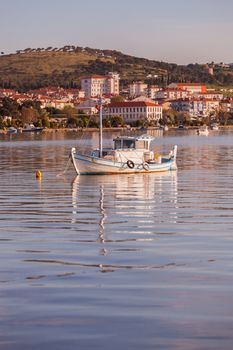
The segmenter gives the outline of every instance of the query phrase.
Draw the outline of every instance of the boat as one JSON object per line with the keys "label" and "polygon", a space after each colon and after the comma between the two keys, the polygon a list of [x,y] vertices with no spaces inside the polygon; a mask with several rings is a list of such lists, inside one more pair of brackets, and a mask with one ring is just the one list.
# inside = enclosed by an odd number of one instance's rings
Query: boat
{"label": "boat", "polygon": [[199,135],[203,135],[208,136],[209,135],[209,131],[208,126],[200,126],[197,130],[197,134]]}
{"label": "boat", "polygon": [[213,131],[218,131],[219,129],[219,127],[217,123],[212,123],[214,124],[210,124],[212,125],[210,126]]}
{"label": "boat", "polygon": [[189,129],[185,126],[181,124],[175,129],[180,130],[186,130]]}
{"label": "boat", "polygon": [[155,138],[149,135],[131,136],[119,136],[113,139],[114,144],[114,148],[103,148],[102,131],[102,105],[100,102],[100,117],[99,140],[99,148],[95,149],[89,154],[82,154],[78,152],[73,147],[71,150],[70,156],[75,169],[78,175],[94,175],[118,174],[141,173],[163,172],[177,169],[176,162],[177,148],[176,144],[167,156],[162,156],[157,153],[155,153],[150,149],[151,141]]}
{"label": "boat", "polygon": [[159,127],[160,130],[167,131],[169,130],[169,127],[167,125],[163,125]]}
{"label": "boat", "polygon": [[44,128],[42,127],[36,127],[32,124],[27,125],[24,129],[23,127],[21,130],[21,132],[33,132],[37,133],[38,132],[42,132]]}
{"label": "boat", "polygon": [[9,127],[7,131],[8,134],[13,134],[17,133],[17,129],[13,127]]}

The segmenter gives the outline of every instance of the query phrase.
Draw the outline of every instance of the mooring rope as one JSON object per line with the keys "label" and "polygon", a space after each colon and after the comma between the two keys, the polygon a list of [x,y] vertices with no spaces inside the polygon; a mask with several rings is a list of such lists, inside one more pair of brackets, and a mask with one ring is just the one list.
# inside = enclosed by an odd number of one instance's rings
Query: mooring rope
{"label": "mooring rope", "polygon": [[67,171],[71,163],[71,155],[70,155],[67,162],[64,170],[60,173],[56,175],[57,177],[65,175],[65,174]]}

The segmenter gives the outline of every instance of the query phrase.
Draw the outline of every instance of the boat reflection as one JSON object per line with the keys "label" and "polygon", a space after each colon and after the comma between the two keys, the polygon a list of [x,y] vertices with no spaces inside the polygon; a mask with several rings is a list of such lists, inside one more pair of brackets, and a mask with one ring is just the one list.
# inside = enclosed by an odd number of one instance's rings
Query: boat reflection
{"label": "boat reflection", "polygon": [[72,220],[72,224],[79,223],[83,218],[83,204],[87,205],[87,201],[91,200],[90,205],[95,212],[99,212],[94,215],[89,214],[91,224],[98,224],[99,240],[101,243],[105,243],[105,226],[107,219],[110,224],[115,221],[122,221],[130,217],[135,219],[134,223],[136,223],[140,226],[145,222],[151,222],[156,225],[160,222],[176,223],[177,219],[177,195],[178,191],[177,186],[177,172],[169,172],[171,173],[149,174],[143,174],[101,176],[78,176],[73,180],[72,187],[72,203],[73,207]]}
{"label": "boat reflection", "polygon": [[[175,226],[178,221],[178,203],[177,172],[169,172],[171,173],[153,174],[141,174],[101,176],[77,176],[72,183],[72,211],[71,220],[73,236],[72,242],[83,248],[85,251],[91,251],[95,260],[89,263],[85,262],[81,263],[83,266],[98,267],[101,272],[110,272],[120,268],[132,268],[136,269],[153,268],[163,268],[168,265],[155,265],[148,266],[144,264],[144,260],[142,252],[146,253],[147,249],[158,246],[158,241],[166,237],[175,233]],[[142,258],[141,261],[138,257],[139,250]]]}

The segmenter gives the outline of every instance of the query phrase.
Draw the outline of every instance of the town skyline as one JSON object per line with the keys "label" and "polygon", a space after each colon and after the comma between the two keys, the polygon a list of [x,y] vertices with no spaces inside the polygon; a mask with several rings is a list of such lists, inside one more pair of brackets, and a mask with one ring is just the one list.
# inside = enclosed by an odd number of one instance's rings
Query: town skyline
{"label": "town skyline", "polygon": [[2,35],[0,52],[12,53],[19,49],[30,47],[62,46],[67,44],[102,49],[118,50],[134,56],[167,62],[181,64],[215,62],[222,62],[231,63],[233,60],[230,46],[226,39],[232,31],[233,27],[231,19],[231,12],[233,5],[230,0],[225,0],[221,11],[219,11],[219,2],[215,0],[192,0],[188,1],[180,0],[175,1],[168,0],[162,3],[156,0],[147,0],[143,3],[135,3],[131,0],[124,2],[120,0],[116,3],[114,1],[100,0],[97,4],[89,0],[84,3],[78,0],[68,0],[67,2],[50,0],[48,3],[43,0],[38,3],[32,3],[28,0],[23,0],[19,3],[13,0],[0,3],[0,27]]}

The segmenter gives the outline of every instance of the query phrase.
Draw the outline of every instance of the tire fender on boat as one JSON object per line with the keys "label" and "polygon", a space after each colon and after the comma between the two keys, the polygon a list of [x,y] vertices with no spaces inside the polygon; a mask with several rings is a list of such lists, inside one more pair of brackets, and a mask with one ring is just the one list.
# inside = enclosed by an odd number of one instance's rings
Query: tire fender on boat
{"label": "tire fender on boat", "polygon": [[126,164],[127,164],[127,166],[131,169],[133,169],[135,165],[133,161],[132,160],[128,160]]}
{"label": "tire fender on boat", "polygon": [[149,170],[149,164],[145,162],[142,164],[143,169],[147,171]]}

